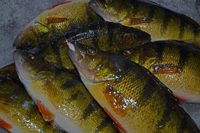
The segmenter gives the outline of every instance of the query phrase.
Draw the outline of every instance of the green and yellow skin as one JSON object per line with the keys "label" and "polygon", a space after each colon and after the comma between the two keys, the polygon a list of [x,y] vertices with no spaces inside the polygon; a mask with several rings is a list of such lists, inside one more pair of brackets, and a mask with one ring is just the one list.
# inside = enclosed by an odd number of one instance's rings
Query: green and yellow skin
{"label": "green and yellow skin", "polygon": [[100,49],[106,51],[113,52],[126,48],[137,46],[145,43],[150,41],[151,39],[149,34],[140,30],[124,26],[120,24],[110,22],[100,21],[94,21],[96,22],[91,22],[83,25],[72,30],[71,30],[63,36],[57,39],[52,40],[51,43],[45,42],[41,44],[41,47],[44,46],[48,45],[48,47],[44,49],[40,48],[38,49],[42,49],[43,57],[44,59],[57,65],[62,68],[73,69],[74,69],[74,67],[70,59],[67,55],[67,51],[68,47],[66,44],[66,39],[70,42],[77,42],[89,45],[92,45],[99,48]]}
{"label": "green and yellow skin", "polygon": [[199,133],[200,131],[195,123],[187,113],[181,108],[177,102],[177,98],[173,96],[171,91],[163,84],[151,73],[143,67],[135,63],[125,59],[120,56],[105,52],[92,47],[77,43],[73,44],[69,44],[68,53],[79,73],[83,82],[91,94],[104,109],[124,132],[131,133],[153,133],[157,132],[162,133]]}
{"label": "green and yellow skin", "polygon": [[102,20],[88,5],[89,0],[69,0],[71,1],[66,1],[53,6],[49,8],[40,14],[29,23],[16,38],[13,44],[13,46],[19,49],[29,49],[34,47],[38,45],[42,42],[61,36],[66,32],[78,26],[80,26],[88,22],[96,21],[98,20]]}
{"label": "green and yellow skin", "polygon": [[42,114],[45,121],[49,121],[51,124],[59,127],[63,130],[70,133],[116,133],[117,129],[112,120],[104,111],[89,93],[80,80],[77,76],[65,69],[65,70],[56,67],[52,64],[48,62],[43,60],[42,55],[39,53],[35,54],[24,51],[18,50],[14,52],[14,59],[18,74],[21,81],[30,95],[37,104],[39,109]]}
{"label": "green and yellow skin", "polygon": [[[15,133],[60,133],[60,131],[56,129],[55,129],[48,123],[44,121],[36,105],[28,94],[23,86],[19,81],[19,79],[15,80],[5,76],[6,75],[0,75],[0,126],[10,132]],[[17,71],[13,71],[14,74]]]}
{"label": "green and yellow skin", "polygon": [[199,24],[187,16],[172,11],[152,2],[148,2],[145,0],[90,0],[89,4],[92,9],[105,20],[108,21],[119,23],[126,26],[137,28],[150,34],[152,38],[152,41],[159,40],[182,40],[198,45],[200,44],[200,35]]}
{"label": "green and yellow skin", "polygon": [[183,101],[190,102],[200,102],[200,78],[199,74],[200,70],[200,48],[191,44],[186,43],[179,41],[158,41],[154,42],[150,42],[143,45],[131,48],[120,50],[117,54],[127,59],[137,63],[141,65],[150,71],[163,83],[169,88],[173,91],[173,93]]}

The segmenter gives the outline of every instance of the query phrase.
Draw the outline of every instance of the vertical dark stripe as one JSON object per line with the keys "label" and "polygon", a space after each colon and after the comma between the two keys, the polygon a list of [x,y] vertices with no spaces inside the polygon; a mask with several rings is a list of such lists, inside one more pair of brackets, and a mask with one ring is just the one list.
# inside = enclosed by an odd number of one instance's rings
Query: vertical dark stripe
{"label": "vertical dark stripe", "polygon": [[184,133],[188,126],[187,127],[188,122],[188,118],[187,120],[186,115],[182,115],[184,116],[181,120],[180,129],[179,127],[180,133]]}
{"label": "vertical dark stripe", "polygon": [[134,15],[137,14],[139,6],[139,4],[138,0],[129,0],[131,6],[132,4],[134,9],[133,12]]}
{"label": "vertical dark stripe", "polygon": [[107,30],[108,30],[109,42],[109,46],[112,46],[113,38],[114,31],[113,33],[113,31],[119,28],[119,25],[117,24],[108,23]]}
{"label": "vertical dark stripe", "polygon": [[[170,20],[172,17],[172,12],[168,10],[164,10],[163,22],[162,27],[160,30],[161,30],[161,34],[164,34],[165,32],[168,28],[169,22],[170,24]],[[161,11],[161,10],[160,9],[160,11]]]}
{"label": "vertical dark stripe", "polygon": [[83,117],[82,115],[83,119],[87,119],[88,115],[89,117],[91,113],[92,114],[99,106],[97,102],[93,99],[92,99],[88,106],[87,106],[83,112]]}
{"label": "vertical dark stripe", "polygon": [[92,38],[93,47],[94,46],[96,46],[94,47],[99,48],[98,43],[98,37],[97,39],[98,35],[98,32],[97,28],[98,30],[98,25],[95,24],[97,23],[94,23],[87,26],[89,26],[89,30],[92,32],[87,31],[90,32],[88,33],[93,35],[88,35]]}
{"label": "vertical dark stripe", "polygon": [[195,41],[200,33],[199,30],[195,29],[194,30],[193,34],[194,32],[194,39]]}
{"label": "vertical dark stripe", "polygon": [[84,94],[79,92],[81,91],[78,91],[74,94],[72,94],[68,101],[73,101],[77,99],[79,95],[80,94]]}
{"label": "vertical dark stripe", "polygon": [[160,120],[157,122],[156,127],[157,131],[155,132],[159,132],[159,130],[163,130],[163,128],[165,128],[166,123],[170,121],[171,120],[170,117],[171,113],[174,111],[172,106],[167,102],[168,100],[169,99],[164,100],[166,101],[166,104],[164,108],[160,108],[163,109],[164,109],[164,111],[162,115]]}
{"label": "vertical dark stripe", "polygon": [[165,47],[166,46],[158,43],[160,42],[155,42],[156,44],[156,50],[155,48],[157,55],[157,56],[159,60],[157,61],[161,61],[162,59],[163,52]]}
{"label": "vertical dark stripe", "polygon": [[150,10],[148,16],[148,18],[153,18],[154,16],[155,6],[150,6],[152,5],[149,6]]}
{"label": "vertical dark stripe", "polygon": [[111,118],[108,116],[105,118],[104,119],[99,126],[98,126],[96,131],[94,132],[96,133],[100,132],[102,130],[110,124],[112,124]]}
{"label": "vertical dark stripe", "polygon": [[181,23],[179,27],[179,39],[182,39],[185,32],[184,27],[185,27],[185,23],[183,18],[181,18]]}
{"label": "vertical dark stripe", "polygon": [[73,87],[81,83],[82,82],[78,82],[76,78],[71,78],[73,79],[68,80],[64,83],[61,85],[61,89],[71,89],[69,88],[73,89]]}
{"label": "vertical dark stripe", "polygon": [[190,53],[189,50],[185,49],[180,49],[180,53],[178,54],[180,54],[180,58],[178,64],[180,66],[183,68],[184,68],[185,62],[186,64],[189,58]]}
{"label": "vertical dark stripe", "polygon": [[152,95],[156,90],[158,85],[157,84],[154,79],[150,77],[146,83],[142,91],[142,94],[140,94],[140,97],[136,100],[139,101],[141,105],[146,103],[146,101],[148,101],[152,96]]}
{"label": "vertical dark stripe", "polygon": [[[59,45],[57,41],[52,43],[51,44],[50,46],[54,53],[54,57],[56,58],[57,63],[56,64],[60,65],[58,66],[63,66],[63,64],[61,60],[61,59],[60,55],[61,57],[60,52],[60,47],[59,49],[60,43]],[[55,40],[56,40],[56,39],[55,38]]]}

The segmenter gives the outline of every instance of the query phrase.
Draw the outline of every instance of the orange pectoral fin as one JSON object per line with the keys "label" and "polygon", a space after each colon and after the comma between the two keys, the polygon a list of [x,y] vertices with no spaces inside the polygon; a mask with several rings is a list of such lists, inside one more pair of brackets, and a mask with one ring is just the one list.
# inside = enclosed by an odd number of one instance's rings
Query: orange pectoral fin
{"label": "orange pectoral fin", "polygon": [[153,74],[166,74],[181,73],[182,71],[182,67],[171,64],[165,64],[161,65],[153,65]]}
{"label": "orange pectoral fin", "polygon": [[103,95],[104,93],[106,99],[110,105],[117,114],[121,116],[124,116],[127,112],[126,106],[127,106],[124,101],[124,97],[114,89],[109,85],[107,87],[103,92]]}
{"label": "orange pectoral fin", "polygon": [[9,124],[0,118],[0,127],[2,127],[7,130],[14,128],[12,126],[12,125]]}
{"label": "orange pectoral fin", "polygon": [[67,2],[62,2],[53,6],[47,9],[49,9],[49,10],[54,8],[60,5],[61,5],[72,2],[73,1],[65,1]]}
{"label": "orange pectoral fin", "polygon": [[117,126],[117,128],[119,132],[120,133],[123,131],[123,132],[127,133],[127,132],[119,122],[110,114],[111,113],[106,110],[108,109],[103,108],[104,110],[111,118],[115,123]]}
{"label": "orange pectoral fin", "polygon": [[42,101],[37,100],[37,104],[38,108],[42,115],[42,116],[45,121],[50,122],[50,124],[54,127],[53,123],[54,115],[51,111],[46,108],[41,102]]}
{"label": "orange pectoral fin", "polygon": [[135,25],[145,23],[149,23],[154,20],[151,18],[146,17],[138,18],[134,18],[134,16],[130,18],[130,24],[128,25]]}
{"label": "orange pectoral fin", "polygon": [[47,20],[47,25],[54,23],[59,23],[69,20],[68,18],[63,18],[53,17],[49,17],[51,18],[46,18]]}

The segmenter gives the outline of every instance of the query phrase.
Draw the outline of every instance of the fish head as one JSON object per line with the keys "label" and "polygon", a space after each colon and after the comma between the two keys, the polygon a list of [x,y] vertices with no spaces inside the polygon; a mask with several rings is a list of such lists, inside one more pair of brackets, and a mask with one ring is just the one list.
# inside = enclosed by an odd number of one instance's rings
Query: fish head
{"label": "fish head", "polygon": [[123,7],[123,8],[120,7],[124,6],[128,6],[122,1],[124,0],[90,0],[89,5],[94,11],[106,21],[119,22],[123,20],[124,20],[129,13],[127,9],[128,8]]}
{"label": "fish head", "polygon": [[109,58],[108,53],[107,53],[96,48],[92,46],[89,46],[78,43],[73,43],[75,44],[69,44],[68,53],[68,54],[71,59],[73,63],[77,69],[83,81],[88,84],[95,83],[103,82],[108,80],[112,80],[116,78],[115,73],[116,73],[116,69],[113,63],[111,62],[109,62]]}
{"label": "fish head", "polygon": [[43,59],[39,53],[34,53],[23,50],[15,50],[13,55],[16,68],[19,78],[25,80],[34,80],[47,77],[51,77],[52,75],[51,71],[50,73],[52,67],[47,65],[47,64],[44,59]]}
{"label": "fish head", "polygon": [[41,39],[39,38],[44,37],[44,34],[45,36],[47,32],[48,34],[48,28],[45,26],[39,23],[35,22],[30,22],[32,23],[28,24],[20,34],[18,34],[14,41],[13,46],[14,47],[16,47],[18,49],[23,49],[27,50],[37,46],[40,43]]}

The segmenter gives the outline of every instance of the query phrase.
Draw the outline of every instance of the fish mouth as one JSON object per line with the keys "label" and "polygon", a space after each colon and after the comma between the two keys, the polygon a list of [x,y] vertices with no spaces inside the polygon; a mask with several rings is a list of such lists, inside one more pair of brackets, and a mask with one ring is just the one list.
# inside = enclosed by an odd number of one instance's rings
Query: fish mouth
{"label": "fish mouth", "polygon": [[17,73],[21,81],[22,80],[30,80],[32,79],[30,75],[32,75],[31,71],[27,69],[29,68],[26,66],[25,60],[22,55],[22,51],[20,50],[15,50],[13,54],[13,57],[16,68]]}
{"label": "fish mouth", "polygon": [[106,21],[111,22],[112,22],[112,21],[109,16],[109,12],[106,11],[106,7],[101,3],[97,0],[90,0],[89,3],[90,8],[95,12]]}

